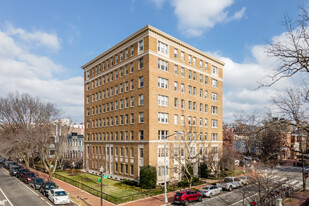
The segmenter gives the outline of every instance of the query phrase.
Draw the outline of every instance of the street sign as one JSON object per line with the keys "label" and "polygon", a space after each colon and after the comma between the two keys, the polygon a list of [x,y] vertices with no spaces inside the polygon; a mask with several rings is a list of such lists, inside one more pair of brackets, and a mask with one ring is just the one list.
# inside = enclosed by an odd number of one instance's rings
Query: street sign
{"label": "street sign", "polygon": [[107,177],[108,179],[109,175],[102,175],[102,177],[106,179]]}
{"label": "street sign", "polygon": [[101,180],[102,179],[97,179],[97,183],[98,181],[100,184]]}

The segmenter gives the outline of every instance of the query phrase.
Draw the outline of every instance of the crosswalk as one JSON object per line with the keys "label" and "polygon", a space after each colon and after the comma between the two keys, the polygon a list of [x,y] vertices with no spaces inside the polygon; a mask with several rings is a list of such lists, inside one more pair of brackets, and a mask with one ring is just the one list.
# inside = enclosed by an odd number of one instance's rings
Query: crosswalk
{"label": "crosswalk", "polygon": [[302,188],[303,183],[300,181],[292,178],[284,177],[280,176],[282,175],[273,175],[272,179],[274,183],[275,182],[281,182],[285,184],[283,185],[289,186],[294,188],[294,190],[296,190]]}

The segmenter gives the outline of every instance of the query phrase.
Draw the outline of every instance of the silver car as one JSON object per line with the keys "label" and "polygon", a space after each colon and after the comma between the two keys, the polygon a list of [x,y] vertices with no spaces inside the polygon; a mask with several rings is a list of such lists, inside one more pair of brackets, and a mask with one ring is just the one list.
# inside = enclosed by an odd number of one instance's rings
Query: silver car
{"label": "silver car", "polygon": [[209,185],[205,186],[199,190],[200,194],[204,197],[212,197],[214,195],[220,194],[222,192],[222,188],[217,187],[214,185]]}

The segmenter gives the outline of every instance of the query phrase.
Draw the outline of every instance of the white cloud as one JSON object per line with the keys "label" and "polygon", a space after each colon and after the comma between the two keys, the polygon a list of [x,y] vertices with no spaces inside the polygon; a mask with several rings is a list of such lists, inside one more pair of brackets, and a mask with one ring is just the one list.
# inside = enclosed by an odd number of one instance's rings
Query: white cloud
{"label": "white cloud", "polygon": [[56,34],[52,34],[40,31],[38,31],[28,32],[23,29],[14,27],[12,24],[8,24],[6,33],[11,36],[12,35],[16,35],[21,39],[29,43],[33,43],[36,46],[42,46],[46,47],[50,49],[57,50],[60,48],[60,42]]}
{"label": "white cloud", "polygon": [[[15,36],[15,34],[9,31],[4,32],[0,30],[0,92],[1,96],[5,96],[10,92],[28,93],[33,96],[37,96],[47,101],[54,103],[68,115],[68,114],[76,121],[83,122],[83,77],[74,77],[62,80],[56,77],[55,75],[65,71],[64,67],[54,62],[46,56],[41,56],[31,53],[31,48],[25,48],[23,42]],[[24,39],[24,41],[37,41],[37,39]],[[24,30],[19,28],[15,28],[15,30]],[[29,32],[25,31],[23,32],[27,33]]]}
{"label": "white cloud", "polygon": [[[180,30],[184,32],[185,35],[192,36],[201,36],[207,29],[212,28],[215,24],[223,22],[227,22],[236,19],[241,19],[245,12],[245,7],[244,7],[229,18],[227,9],[232,6],[235,0],[215,0],[217,1],[209,0],[175,0],[171,2],[175,9],[175,14],[178,18],[178,25]],[[157,0],[153,0],[158,4],[162,1]]]}

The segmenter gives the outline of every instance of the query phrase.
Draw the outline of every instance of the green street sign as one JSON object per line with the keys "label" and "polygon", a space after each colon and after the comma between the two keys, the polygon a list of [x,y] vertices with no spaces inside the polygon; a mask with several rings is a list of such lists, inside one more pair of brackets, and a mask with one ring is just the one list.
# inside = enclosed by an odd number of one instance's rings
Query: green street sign
{"label": "green street sign", "polygon": [[97,183],[98,181],[100,184],[101,180],[102,179],[97,179]]}
{"label": "green street sign", "polygon": [[108,179],[109,175],[102,175],[102,177],[106,179],[107,177]]}

